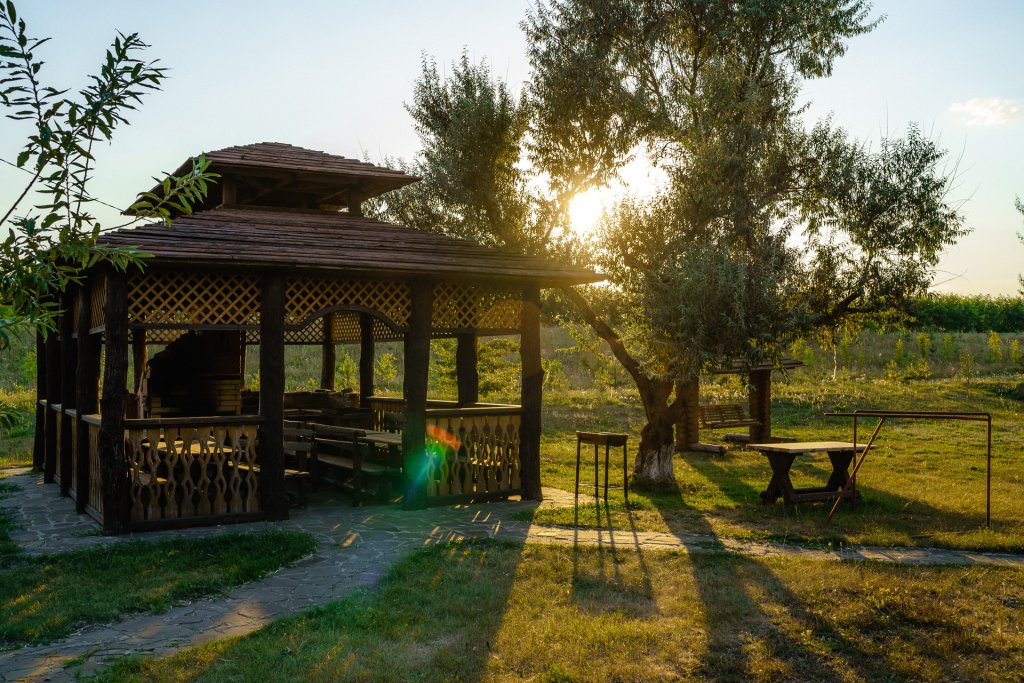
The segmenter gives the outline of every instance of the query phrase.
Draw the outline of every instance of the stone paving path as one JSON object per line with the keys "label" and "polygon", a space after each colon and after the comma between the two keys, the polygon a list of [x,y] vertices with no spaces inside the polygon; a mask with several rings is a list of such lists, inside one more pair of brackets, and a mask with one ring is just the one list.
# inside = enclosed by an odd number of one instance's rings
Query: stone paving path
{"label": "stone paving path", "polygon": [[[128,654],[164,656],[181,649],[219,638],[243,635],[279,618],[337,598],[355,588],[375,584],[395,562],[415,548],[464,538],[483,537],[535,543],[596,545],[638,551],[679,550],[690,552],[727,551],[762,557],[802,557],[823,560],[865,560],[911,564],[991,565],[1024,568],[1024,556],[929,549],[851,547],[821,551],[778,543],[755,543],[706,535],[541,526],[513,519],[514,513],[535,507],[536,503],[518,501],[439,508],[412,512],[384,507],[351,508],[340,501],[326,501],[294,513],[287,522],[234,525],[231,531],[254,531],[266,528],[291,529],[312,533],[320,543],[317,552],[299,563],[222,595],[181,605],[159,615],[139,614],[113,624],[89,626],[56,643],[0,652],[0,681],[61,681],[73,679],[72,669],[64,667],[69,660],[86,661],[81,670],[86,673],[98,669],[107,658]],[[98,535],[98,526],[88,517],[75,514],[72,500],[58,497],[54,485],[43,485],[37,474],[21,473],[6,479],[22,488],[0,500],[0,506],[12,510],[16,527],[11,536],[29,554],[66,551],[140,538],[151,540],[169,536],[199,537],[224,532],[228,527],[212,527],[112,537]],[[571,494],[546,488],[544,507],[572,506]]]}

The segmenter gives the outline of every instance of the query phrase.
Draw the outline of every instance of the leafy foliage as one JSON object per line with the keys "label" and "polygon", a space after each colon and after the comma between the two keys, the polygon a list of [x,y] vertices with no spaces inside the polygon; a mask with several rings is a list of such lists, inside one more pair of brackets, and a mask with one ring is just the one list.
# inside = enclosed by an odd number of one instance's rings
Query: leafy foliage
{"label": "leafy foliage", "polygon": [[[135,109],[147,92],[159,88],[167,70],[140,58],[139,53],[148,47],[136,34],[118,34],[106,53],[98,73],[73,97],[68,90],[46,85],[39,79],[44,64],[37,52],[50,39],[29,37],[25,21],[18,18],[14,2],[0,3],[0,102],[10,111],[5,116],[32,126],[26,143],[15,162],[30,178],[0,219],[0,226],[10,231],[0,247],[0,303],[7,313],[0,321],[0,347],[6,346],[14,329],[33,325],[51,329],[58,310],[57,293],[79,278],[82,271],[103,261],[120,270],[140,263],[145,256],[132,248],[111,248],[96,243],[103,227],[89,211],[95,200],[87,191],[94,172],[94,145],[110,141],[117,126],[127,123],[127,114]],[[206,195],[207,183],[216,176],[207,171],[208,164],[201,156],[187,175],[160,180],[162,194],[143,193],[128,211],[139,218],[156,217],[170,224],[170,210],[188,214],[192,205]],[[42,198],[30,211],[16,216],[17,207],[34,191]]]}
{"label": "leafy foliage", "polygon": [[414,161],[388,160],[388,164],[422,177],[422,181],[367,203],[363,209],[387,220],[521,253],[570,253],[575,243],[567,227],[567,202],[572,194],[554,195],[543,192],[537,169],[525,163],[530,104],[512,93],[506,83],[494,78],[487,62],[472,63],[465,51],[446,79],[440,75],[436,62],[424,57],[420,77],[415,81],[412,102],[406,105],[422,142],[422,151]]}
{"label": "leafy foliage", "polygon": [[975,332],[992,331],[1004,333],[1024,331],[1024,297],[994,297],[982,295],[930,294],[914,300],[911,309],[912,316],[917,326],[926,329],[960,332]]}
{"label": "leafy foliage", "polygon": [[[649,421],[640,446],[637,475],[670,481],[671,429],[683,409],[679,387],[725,357],[742,356],[756,363],[776,356],[794,339],[825,333],[836,339],[841,327],[901,308],[926,290],[941,250],[966,233],[961,216],[947,199],[952,177],[940,166],[946,154],[911,125],[903,137],[882,140],[875,150],[853,140],[827,120],[807,129],[799,101],[802,80],[827,76],[850,38],[872,30],[879,20],[869,20],[869,4],[860,0],[751,0],[728,3],[652,3],[629,0],[560,0],[536,8],[526,23],[533,74],[530,91],[534,109],[532,158],[560,185],[600,183],[612,177],[640,149],[667,173],[667,185],[653,200],[626,199],[604,219],[596,259],[620,299],[618,334],[592,311],[583,314],[636,380]],[[648,469],[643,462],[655,451],[659,466]]]}

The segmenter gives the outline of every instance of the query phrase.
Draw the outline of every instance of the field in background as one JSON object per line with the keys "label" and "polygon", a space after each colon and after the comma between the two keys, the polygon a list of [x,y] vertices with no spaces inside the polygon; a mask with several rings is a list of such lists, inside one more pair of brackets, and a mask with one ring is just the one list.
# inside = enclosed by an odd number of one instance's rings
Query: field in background
{"label": "field in background", "polygon": [[[982,377],[1002,376],[1012,384],[1024,367],[1024,333],[954,333],[926,332],[878,333],[867,329],[856,338],[843,338],[831,349],[808,342],[797,342],[788,351],[806,366],[776,381],[797,386],[836,381],[836,388],[845,383],[884,380],[896,385],[942,379],[968,387]],[[548,406],[576,402],[583,397],[593,401],[599,411],[618,402],[635,402],[635,389],[626,373],[596,338],[576,340],[563,328],[547,327],[542,330],[546,400]],[[35,349],[29,339],[22,339],[0,354],[0,407],[13,415],[10,425],[0,432],[0,468],[29,463],[35,393]],[[518,403],[519,384],[518,339],[498,337],[481,341],[481,400]],[[310,389],[319,386],[320,349],[313,346],[287,346],[287,390]],[[455,398],[453,340],[433,341],[429,393],[436,398]],[[400,393],[403,371],[401,344],[385,343],[377,346],[376,376],[378,393],[395,395]],[[358,347],[341,345],[337,355],[336,387],[358,388]],[[704,396],[743,395],[736,377],[705,377]],[[248,348],[246,381],[249,386],[258,386],[258,347]],[[548,409],[546,419],[548,431],[573,431],[584,424],[561,423],[557,410]],[[876,384],[872,404],[893,405],[884,398],[888,384]],[[1024,382],[1004,389],[1005,396],[1024,401]],[[150,355],[157,353],[161,347],[151,347]]]}

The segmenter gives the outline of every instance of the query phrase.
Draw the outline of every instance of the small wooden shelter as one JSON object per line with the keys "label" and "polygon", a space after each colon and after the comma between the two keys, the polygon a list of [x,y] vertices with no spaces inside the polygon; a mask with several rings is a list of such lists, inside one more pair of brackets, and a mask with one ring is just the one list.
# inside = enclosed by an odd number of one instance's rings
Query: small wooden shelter
{"label": "small wooden shelter", "polygon": [[[540,288],[569,286],[599,279],[593,272],[363,217],[362,202],[418,180],[401,172],[285,144],[259,143],[206,153],[211,170],[222,175],[206,200],[192,215],[178,217],[170,229],[158,224],[109,233],[100,242],[150,253],[145,270],[94,269],[64,293],[58,334],[40,340],[39,404],[36,449],[46,480],[59,483],[61,494],[74,496],[78,508],[102,521],[105,533],[289,516],[284,484],[283,435],[286,344],[319,344],[324,350],[324,385],[334,379],[334,344],[348,342],[360,345],[360,398],[377,413],[403,411],[404,506],[520,494],[533,499],[541,496],[539,448],[542,382],[538,308]],[[476,352],[478,336],[520,334],[522,370],[521,405],[485,405],[478,402]],[[137,389],[151,344],[176,344],[194,351],[164,365],[164,380],[188,373],[191,382],[176,394],[175,411],[137,415],[137,399],[128,383],[129,353],[134,357]],[[427,385],[431,338],[457,338],[458,401],[450,405],[428,401]],[[402,400],[373,397],[374,343],[387,340],[403,342],[405,373]],[[247,410],[243,392],[244,348],[259,344],[258,409]],[[456,436],[459,445],[429,444],[429,424]]]}

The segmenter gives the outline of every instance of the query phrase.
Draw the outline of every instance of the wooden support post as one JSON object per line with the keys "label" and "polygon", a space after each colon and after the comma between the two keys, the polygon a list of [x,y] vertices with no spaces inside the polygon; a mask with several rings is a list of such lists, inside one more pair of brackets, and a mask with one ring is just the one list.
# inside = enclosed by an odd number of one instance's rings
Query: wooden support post
{"label": "wooden support post", "polygon": [[147,352],[147,334],[145,329],[137,329],[133,331],[132,347],[133,367],[133,391],[137,393],[140,389],[142,381],[148,361]]}
{"label": "wooden support post", "polygon": [[[67,286],[61,298],[62,311],[59,320],[61,367],[61,400],[62,410],[75,407],[75,381],[77,361],[77,341],[73,338],[75,327],[74,312],[74,301],[77,287]],[[62,424],[59,447],[58,470],[60,474],[60,492],[62,496],[69,496],[73,476],[72,467],[72,449],[74,442],[74,423],[66,412],[61,418]]]}
{"label": "wooden support post", "polygon": [[100,334],[90,334],[91,320],[91,284],[83,287],[77,322],[78,365],[76,377],[76,405],[78,413],[78,419],[75,424],[75,436],[78,454],[75,473],[76,495],[76,510],[80,513],[84,512],[89,499],[90,458],[99,456],[90,452],[89,425],[81,418],[85,415],[98,413],[99,407],[98,390],[100,371]]}
{"label": "wooden support post", "polygon": [[411,308],[409,326],[404,338],[404,396],[406,408],[406,422],[402,434],[403,440],[405,491],[402,505],[406,509],[419,509],[426,505],[425,465],[427,455],[425,449],[426,412],[433,299],[433,283],[428,281],[411,282]]}
{"label": "wooden support post", "polygon": [[107,273],[106,298],[104,306],[105,343],[106,347],[101,404],[101,423],[98,438],[98,444],[103,503],[103,528],[105,534],[120,534],[128,531],[130,509],[129,498],[128,465],[125,450],[125,407],[127,398],[128,350],[128,322],[126,277],[123,272],[111,270]]}
{"label": "wooden support post", "polygon": [[751,419],[758,420],[760,424],[749,428],[750,443],[765,442],[771,440],[771,369],[757,369],[751,371],[749,393],[749,414]]}
{"label": "wooden support post", "polygon": [[284,337],[285,280],[281,275],[270,275],[263,278],[260,320],[260,413],[262,420],[258,445],[260,506],[269,520],[288,519],[288,500],[284,485],[283,419],[283,397],[285,388]]}
{"label": "wooden support post", "polygon": [[374,378],[375,346],[373,330],[373,317],[367,313],[361,313],[359,318],[360,330],[360,353],[359,366],[360,388],[360,405],[365,408],[368,400],[374,393]]}
{"label": "wooden support post", "polygon": [[541,361],[540,332],[539,288],[535,285],[524,288],[523,294],[520,333],[521,337],[520,351],[522,372],[521,393],[520,454],[521,464],[520,475],[524,499],[541,500],[540,461],[541,413],[544,374]]}
{"label": "wooden support post", "polygon": [[46,399],[48,403],[45,418],[45,444],[43,470],[45,483],[53,483],[58,455],[57,430],[57,415],[50,407],[60,403],[60,383],[61,379],[60,366],[60,353],[58,335],[56,331],[50,330],[47,334],[45,342],[46,386]]}
{"label": "wooden support post", "polygon": [[684,450],[691,445],[699,443],[699,378],[694,377],[691,381],[677,383],[676,391],[681,392],[683,396],[684,408],[682,416],[676,426],[676,450]]}
{"label": "wooden support post", "polygon": [[456,360],[457,398],[459,405],[472,405],[479,401],[478,341],[476,333],[462,333],[457,335]]}
{"label": "wooden support post", "polygon": [[35,430],[33,448],[33,469],[42,472],[45,458],[45,432],[46,410],[40,405],[40,401],[46,400],[47,391],[46,368],[45,358],[46,354],[45,342],[41,331],[37,329],[36,334],[36,370],[37,374],[36,385]]}
{"label": "wooden support post", "polygon": [[320,388],[334,391],[335,385],[336,361],[336,346],[333,339],[333,327],[334,313],[329,313],[323,316],[322,321],[323,326],[321,352],[322,350],[322,362]]}

